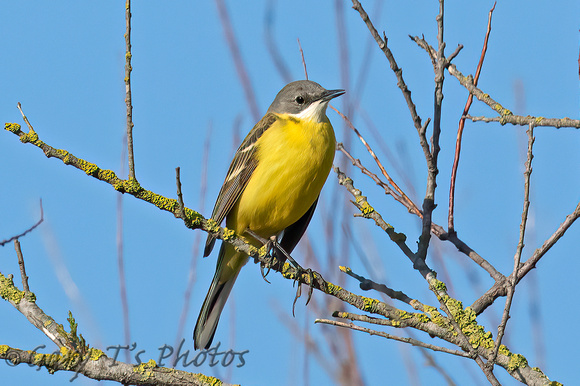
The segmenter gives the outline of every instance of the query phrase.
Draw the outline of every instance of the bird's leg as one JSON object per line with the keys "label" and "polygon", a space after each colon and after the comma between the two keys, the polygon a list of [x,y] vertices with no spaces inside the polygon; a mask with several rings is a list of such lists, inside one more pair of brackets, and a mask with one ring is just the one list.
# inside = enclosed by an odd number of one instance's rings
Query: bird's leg
{"label": "bird's leg", "polygon": [[[264,238],[255,233],[251,229],[247,228],[245,232],[260,242],[266,247],[266,251],[269,252],[273,248],[272,241]],[[272,253],[270,260],[267,264],[260,262],[260,268],[261,274],[263,278],[266,282],[270,284],[270,282],[265,277],[269,274],[274,258]],[[268,271],[264,272],[264,267],[266,265],[267,270]]]}
{"label": "bird's leg", "polygon": [[[246,232],[267,247],[266,250],[270,251],[274,249],[279,252],[293,265],[297,271],[297,275],[296,280],[299,284],[296,293],[292,308],[293,316],[296,302],[301,295],[301,278],[303,273],[308,273],[310,281],[308,296],[306,303],[307,306],[311,299],[313,291],[314,275],[313,271],[310,268],[306,269],[302,268],[277,241],[277,236],[272,236],[268,239],[263,238],[248,228]],[[268,264],[266,273],[264,273],[264,264],[260,263],[260,267],[262,276],[266,282],[270,283],[266,278],[273,262],[272,260]],[[271,259],[278,258],[275,253],[271,253]]]}

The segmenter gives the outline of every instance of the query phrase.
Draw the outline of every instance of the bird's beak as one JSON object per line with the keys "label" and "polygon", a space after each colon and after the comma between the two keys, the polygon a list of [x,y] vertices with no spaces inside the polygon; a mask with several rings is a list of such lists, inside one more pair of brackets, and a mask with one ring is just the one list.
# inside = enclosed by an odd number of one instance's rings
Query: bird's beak
{"label": "bird's beak", "polygon": [[325,90],[322,94],[320,98],[321,103],[322,102],[327,102],[334,98],[335,98],[344,94],[346,90],[338,89],[336,90]]}

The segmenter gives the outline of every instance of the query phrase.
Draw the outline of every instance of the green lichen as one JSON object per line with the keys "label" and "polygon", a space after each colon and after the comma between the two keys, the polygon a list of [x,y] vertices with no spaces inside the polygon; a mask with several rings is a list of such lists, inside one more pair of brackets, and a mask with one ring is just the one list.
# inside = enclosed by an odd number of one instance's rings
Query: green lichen
{"label": "green lichen", "polygon": [[413,314],[403,310],[399,310],[399,318],[403,320],[412,318],[413,316]]}
{"label": "green lichen", "polygon": [[334,295],[339,293],[342,289],[342,287],[334,284],[330,282],[327,282],[326,289],[328,294],[330,294]]}
{"label": "green lichen", "polygon": [[204,383],[208,384],[212,386],[220,386],[224,383],[222,381],[214,377],[209,376],[199,373],[194,375],[198,378],[198,379]]}
{"label": "green lichen", "polygon": [[20,141],[23,143],[31,143],[37,146],[41,146],[44,142],[40,141],[38,136],[34,130],[30,130],[29,132],[24,134],[20,136]]}
{"label": "green lichen", "polygon": [[98,178],[105,181],[110,182],[118,178],[114,172],[110,170],[104,169],[100,169],[98,174]]}
{"label": "green lichen", "polygon": [[223,240],[226,241],[231,241],[235,236],[235,231],[231,229],[225,228],[224,229],[223,236]]}
{"label": "green lichen", "polygon": [[519,354],[512,354],[510,357],[507,369],[509,370],[507,371],[513,371],[519,368],[525,367],[529,365],[526,359],[523,355]]}
{"label": "green lichen", "polygon": [[213,233],[217,233],[219,230],[219,224],[214,220],[210,218],[206,222],[206,227],[207,231]]}
{"label": "green lichen", "polygon": [[438,292],[441,291],[446,292],[447,290],[445,283],[444,283],[441,281],[436,279],[432,279],[429,283],[432,289]]}
{"label": "green lichen", "polygon": [[375,211],[373,207],[368,203],[365,196],[357,196],[356,198],[356,202],[358,206],[359,209],[364,216],[368,216]]}
{"label": "green lichen", "polygon": [[363,301],[363,310],[369,312],[374,312],[376,306],[379,302],[378,300],[366,297],[362,296],[364,297],[361,297]]}
{"label": "green lichen", "polygon": [[13,123],[5,123],[5,130],[9,131],[15,134],[17,134],[21,131],[21,127],[19,124]]}
{"label": "green lichen", "polygon": [[430,318],[431,321],[437,325],[444,328],[449,329],[450,329],[450,325],[448,323],[438,310],[434,307],[425,305],[424,310]]}
{"label": "green lichen", "polygon": [[156,362],[152,359],[147,362],[144,362],[137,366],[133,366],[133,372],[135,372],[141,374],[143,380],[149,379],[154,376],[153,375],[153,369],[157,367],[157,366]]}
{"label": "green lichen", "polygon": [[5,276],[0,272],[0,297],[4,299],[12,302],[18,305],[22,299],[25,295],[24,291],[20,291],[14,284],[12,275]]}
{"label": "green lichen", "polygon": [[88,352],[88,358],[89,356],[90,360],[95,361],[99,360],[101,357],[105,355],[101,350],[94,348],[90,348]]}
{"label": "green lichen", "polygon": [[[177,200],[173,199],[166,198],[160,195],[144,189],[140,187],[138,194],[133,194],[137,197],[151,203],[156,206],[160,209],[165,210],[170,212],[174,212],[178,208],[178,204]],[[129,193],[133,190],[127,182],[127,180],[124,185],[125,191]]]}

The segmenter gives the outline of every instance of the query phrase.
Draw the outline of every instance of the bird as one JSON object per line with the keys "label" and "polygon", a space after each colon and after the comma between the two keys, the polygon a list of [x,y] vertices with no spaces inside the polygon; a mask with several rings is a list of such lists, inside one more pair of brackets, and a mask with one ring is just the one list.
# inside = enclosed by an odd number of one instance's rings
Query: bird
{"label": "bird", "polygon": [[[330,172],[333,163],[336,146],[334,130],[325,112],[330,100],[344,94],[345,90],[327,90],[317,83],[309,80],[300,80],[289,83],[281,89],[263,117],[250,131],[237,149],[217,198],[211,217],[219,225],[225,219],[227,228],[233,230],[258,248],[263,246],[263,241],[275,237],[279,241],[278,246],[288,253],[292,252],[307,228],[316,207],[321,190]],[[249,259],[248,255],[235,249],[231,244],[223,241],[217,259],[216,271],[201,309],[193,334],[194,349],[209,348],[214,337],[221,313],[241,269]],[[204,250],[204,258],[210,254],[216,241],[216,237],[209,233]],[[282,257],[282,253],[276,253],[277,257]]]}

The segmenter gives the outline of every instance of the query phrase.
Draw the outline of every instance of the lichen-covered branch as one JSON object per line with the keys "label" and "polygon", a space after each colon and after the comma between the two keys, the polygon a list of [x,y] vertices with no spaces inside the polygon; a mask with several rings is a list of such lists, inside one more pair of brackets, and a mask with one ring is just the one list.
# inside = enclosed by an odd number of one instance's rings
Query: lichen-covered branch
{"label": "lichen-covered branch", "polygon": [[59,353],[44,354],[29,350],[23,350],[5,345],[0,345],[0,359],[10,361],[11,365],[26,364],[31,366],[44,367],[52,374],[58,371],[66,371],[71,373],[71,382],[77,378],[79,374],[95,380],[102,380],[115,381],[124,385],[149,385],[153,386],[166,385],[193,385],[197,386],[226,385],[216,378],[175,369],[157,366],[154,360],[136,365],[120,362],[106,356],[101,350],[91,349],[83,355],[63,347]]}

